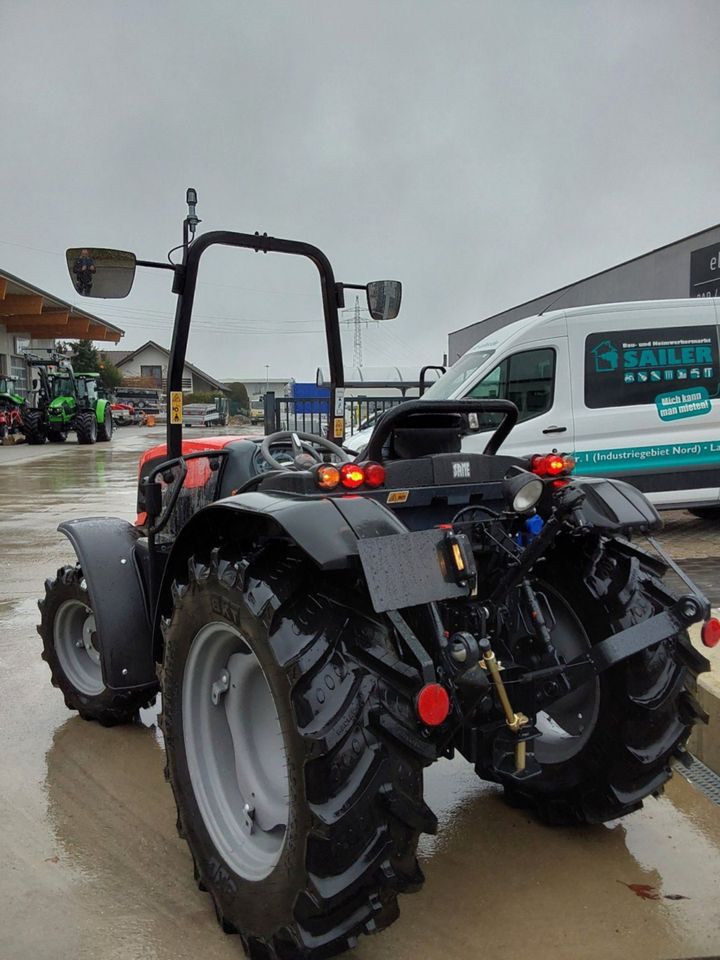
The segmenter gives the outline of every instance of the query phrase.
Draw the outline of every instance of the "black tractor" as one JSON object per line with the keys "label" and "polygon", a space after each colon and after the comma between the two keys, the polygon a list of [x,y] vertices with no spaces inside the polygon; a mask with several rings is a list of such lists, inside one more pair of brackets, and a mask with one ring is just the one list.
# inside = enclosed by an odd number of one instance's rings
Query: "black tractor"
{"label": "black tractor", "polygon": [[[410,401],[381,417],[363,454],[351,457],[343,448],[343,374],[338,317],[344,292],[323,252],[307,243],[233,232],[195,233],[191,207],[181,264],[139,263],[173,270],[178,303],[168,376],[168,442],[142,456],[136,520],[81,518],[60,524],[77,557],[46,582],[40,606],[43,655],[68,707],[106,726],[129,722],[160,693],[168,778],[177,804],[178,828],[194,858],[196,881],[210,896],[223,931],[239,934],[248,955],[257,960],[328,957],[398,918],[398,894],[417,890],[424,880],[415,855],[420,833],[436,831],[437,820],[423,799],[423,768],[459,751],[483,779],[502,785],[507,800],[554,824],[595,823],[627,815],[661,792],[701,710],[691,690],[708,663],[688,642],[687,626],[705,619],[708,638],[718,632],[705,598],[651,539],[661,520],[643,494],[621,481],[572,476],[572,459],[552,451],[517,459],[498,452],[518,417],[510,401]],[[207,250],[219,246],[308,258],[318,271],[332,381],[328,437],[283,431],[255,440],[223,436],[182,441],[182,373],[200,262]],[[126,296],[135,270],[128,253],[95,249],[95,288]],[[462,453],[469,414],[502,415],[482,454]],[[372,316],[393,317],[399,309],[400,284],[383,280],[366,286]],[[678,596],[662,579],[669,567],[682,586]]]}

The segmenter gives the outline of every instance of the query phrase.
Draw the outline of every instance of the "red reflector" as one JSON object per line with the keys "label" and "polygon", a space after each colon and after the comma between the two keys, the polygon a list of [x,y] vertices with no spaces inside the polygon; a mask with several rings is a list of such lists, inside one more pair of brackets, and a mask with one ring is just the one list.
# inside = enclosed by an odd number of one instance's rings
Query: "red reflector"
{"label": "red reflector", "polygon": [[418,715],[423,724],[427,726],[437,726],[443,723],[448,715],[450,707],[450,700],[446,689],[439,684],[431,683],[421,689],[416,700],[416,707]]}
{"label": "red reflector", "polygon": [[720,643],[720,621],[716,618],[711,618],[703,624],[701,632],[701,638],[704,645],[709,648],[713,648]]}
{"label": "red reflector", "polygon": [[363,465],[365,479],[365,483],[371,487],[378,487],[384,484],[385,478],[385,470],[383,466],[378,463],[371,462]]}
{"label": "red reflector", "polygon": [[365,479],[365,475],[363,469],[355,463],[344,463],[340,469],[340,481],[343,486],[350,489],[354,489],[360,487],[363,483]]}

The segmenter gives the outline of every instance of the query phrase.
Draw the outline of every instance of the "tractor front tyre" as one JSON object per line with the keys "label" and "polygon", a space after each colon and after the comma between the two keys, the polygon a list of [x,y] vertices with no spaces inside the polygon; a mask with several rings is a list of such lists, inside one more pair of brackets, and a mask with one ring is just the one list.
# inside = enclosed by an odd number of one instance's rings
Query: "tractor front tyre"
{"label": "tractor front tyre", "polygon": [[112,437],[114,424],[112,417],[112,412],[109,406],[105,409],[104,421],[97,426],[97,440],[100,442],[105,442],[110,441]]}
{"label": "tractor front tyre", "polygon": [[25,436],[28,443],[32,445],[40,445],[45,443],[47,435],[43,414],[39,411],[29,411],[23,414],[21,430]]}
{"label": "tractor front tyre", "polygon": [[96,416],[94,411],[82,411],[76,415],[75,429],[77,436],[77,440],[79,444],[94,444],[98,437],[98,426]]}
{"label": "tractor front tyre", "polygon": [[209,891],[224,932],[239,933],[250,960],[329,957],[354,945],[356,936],[387,927],[398,916],[397,893],[420,888],[423,878],[415,856],[419,833],[434,831],[437,822],[423,801],[422,759],[411,750],[414,711],[391,634],[383,620],[336,589],[330,580],[307,579],[307,560],[271,545],[251,560],[214,550],[209,558],[189,560],[187,578],[172,585],[173,608],[165,625],[165,654],[162,684],[164,731],[170,781],[178,810],[178,830],[191,849],[199,888]]}
{"label": "tractor front tyre", "polygon": [[154,700],[157,690],[146,688],[139,691],[112,691],[103,682],[101,663],[101,641],[97,632],[87,585],[80,566],[64,566],[58,570],[56,577],[45,581],[45,597],[38,602],[42,620],[37,629],[43,644],[42,656],[50,668],[52,684],[61,690],[68,710],[76,710],[85,720],[96,720],[105,727],[134,721],[140,707],[147,706]]}
{"label": "tractor front tyre", "polygon": [[[510,805],[532,808],[542,821],[554,824],[605,822],[641,809],[645,798],[659,795],[671,774],[671,758],[684,755],[684,746],[695,722],[707,719],[693,694],[698,673],[709,670],[708,661],[693,648],[684,630],[618,663],[595,679],[581,683],[537,716],[536,725],[543,735],[534,741],[539,772],[525,780],[513,776],[507,763],[498,770],[497,758],[503,754],[495,745],[494,765],[478,766],[480,776],[501,782]],[[571,550],[552,558],[544,571],[548,582],[537,582],[534,589],[553,613],[550,634],[555,648],[565,662],[582,655],[613,634],[640,623],[667,608],[673,599],[661,585],[662,566],[656,558],[612,538],[599,545],[591,572]],[[504,737],[506,747],[513,737]]]}

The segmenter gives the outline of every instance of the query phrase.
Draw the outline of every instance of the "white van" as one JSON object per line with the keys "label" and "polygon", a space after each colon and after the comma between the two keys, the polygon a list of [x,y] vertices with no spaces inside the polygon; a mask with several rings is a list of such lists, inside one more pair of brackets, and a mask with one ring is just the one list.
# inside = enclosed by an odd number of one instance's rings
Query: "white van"
{"label": "white van", "polygon": [[[522,456],[556,450],[574,455],[577,461],[576,473],[615,476],[639,487],[658,508],[720,509],[720,363],[718,349],[718,299],[702,298],[688,300],[648,301],[588,306],[554,311],[516,321],[477,343],[425,393],[423,399],[500,398],[512,400],[519,408],[519,422],[501,448],[501,453]],[[498,417],[486,415],[463,441],[463,450],[481,452]]]}

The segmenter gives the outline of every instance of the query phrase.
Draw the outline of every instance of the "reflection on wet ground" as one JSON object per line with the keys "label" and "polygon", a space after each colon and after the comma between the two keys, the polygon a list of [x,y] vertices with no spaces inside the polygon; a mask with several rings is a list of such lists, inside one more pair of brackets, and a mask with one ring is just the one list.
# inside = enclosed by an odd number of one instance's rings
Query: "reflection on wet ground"
{"label": "reflection on wet ground", "polygon": [[[35,599],[45,576],[70,554],[54,527],[62,517],[95,513],[133,516],[138,449],[128,436],[110,451],[80,448],[19,468],[24,478],[13,493],[0,483],[0,517],[14,547],[3,552],[0,608],[0,864],[0,960],[224,960],[243,956],[238,938],[224,936],[215,923],[210,898],[195,888],[189,852],[176,835],[174,802],[163,777],[163,746],[152,709],[143,713],[144,724],[107,730],[69,714],[40,657]],[[419,851],[428,882],[419,894],[401,898],[401,921],[380,936],[362,940],[355,954],[358,960],[458,960],[531,956],[543,960],[706,957],[720,954],[720,925],[715,904],[720,877],[720,810],[679,776],[663,796],[623,822],[575,829],[549,829],[503,804],[498,787],[480,782],[469,765],[458,759],[437,763],[426,772],[427,800],[441,820],[437,837],[424,837]]]}

